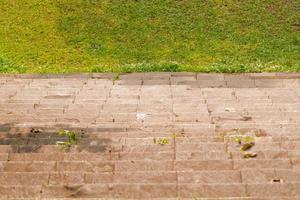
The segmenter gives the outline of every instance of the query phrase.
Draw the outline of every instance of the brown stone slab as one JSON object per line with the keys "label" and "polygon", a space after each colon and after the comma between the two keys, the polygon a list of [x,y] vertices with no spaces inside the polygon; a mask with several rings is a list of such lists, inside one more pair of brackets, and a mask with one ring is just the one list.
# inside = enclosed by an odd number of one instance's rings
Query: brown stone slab
{"label": "brown stone slab", "polygon": [[0,172],[0,182],[1,186],[7,186],[11,185],[15,186],[30,185],[41,185],[48,184],[49,174],[47,173],[41,173],[37,172],[31,173],[25,172],[27,173],[21,172],[22,173],[10,172]]}
{"label": "brown stone slab", "polygon": [[179,192],[179,196],[187,198],[187,197],[192,198],[210,198],[215,197],[213,198],[220,197],[242,197],[246,196],[246,189],[244,185],[242,184],[212,184],[208,185],[202,184],[179,184],[179,189],[178,187]]}
{"label": "brown stone slab", "polygon": [[242,169],[261,168],[281,168],[283,169],[288,168],[286,169],[292,168],[292,165],[290,160],[288,159],[272,159],[268,160],[254,159],[247,159],[243,160],[234,160],[234,169]]}
{"label": "brown stone slab", "polygon": [[26,162],[15,161],[12,161],[8,162],[1,162],[2,167],[3,165],[2,171],[5,172],[48,172],[55,171],[56,169],[56,162],[35,162],[29,161],[31,162],[26,161]]}
{"label": "brown stone slab", "polygon": [[295,196],[299,196],[300,183],[293,184],[291,183],[261,183],[259,184],[247,184],[247,191],[248,195],[256,197],[266,197],[291,196],[291,197]]}
{"label": "brown stone slab", "polygon": [[211,171],[183,172],[178,172],[178,183],[181,184],[218,184],[225,183],[223,184],[241,183],[241,178],[240,173],[239,171],[227,170],[220,170],[216,171]]}
{"label": "brown stone slab", "polygon": [[40,197],[42,192],[42,188],[39,186],[30,186],[26,185],[28,186],[0,186],[0,190],[1,198],[6,199],[11,199],[34,198],[38,198]]}
{"label": "brown stone slab", "polygon": [[206,160],[202,161],[176,161],[175,164],[175,169],[178,171],[190,171],[217,170],[229,170],[233,169],[232,162],[233,161],[227,160]]}

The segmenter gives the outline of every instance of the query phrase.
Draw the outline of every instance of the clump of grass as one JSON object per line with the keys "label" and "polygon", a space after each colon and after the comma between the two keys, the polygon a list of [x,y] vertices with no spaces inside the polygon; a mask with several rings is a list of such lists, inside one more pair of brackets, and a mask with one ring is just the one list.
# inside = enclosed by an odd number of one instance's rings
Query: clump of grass
{"label": "clump of grass", "polygon": [[254,143],[252,142],[250,143],[244,143],[241,148],[241,151],[246,151],[253,147],[254,145]]}
{"label": "clump of grass", "polygon": [[103,73],[112,72],[112,69],[110,67],[104,66],[94,66],[90,68],[89,72],[96,73]]}
{"label": "clump of grass", "polygon": [[120,74],[118,73],[114,76],[113,81],[117,81],[120,80]]}
{"label": "clump of grass", "polygon": [[247,135],[243,138],[243,141],[246,143],[254,143],[254,137]]}
{"label": "clump of grass", "polygon": [[117,67],[97,66],[95,66],[91,68],[91,72],[98,73],[108,72],[117,73],[124,73],[143,72],[176,72],[183,71],[184,69],[180,64],[174,63],[140,63],[136,64],[127,64],[121,65]]}
{"label": "clump of grass", "polygon": [[66,150],[68,150],[73,146],[71,145],[76,145],[78,142],[79,138],[79,134],[73,131],[65,130],[60,130],[58,134],[58,135],[63,137],[67,137],[67,141],[57,141],[56,144]]}
{"label": "clump of grass", "polygon": [[229,137],[229,141],[228,139],[227,141],[236,143],[238,148],[240,148],[240,150],[243,156],[243,158],[254,158],[258,155],[257,154],[256,152],[252,152],[248,151],[255,145],[255,139],[254,137],[257,132],[256,130],[236,129],[234,129],[229,131],[221,133],[224,139],[226,138],[224,137]]}
{"label": "clump of grass", "polygon": [[166,145],[170,144],[170,140],[167,138],[154,138],[153,140],[154,144],[165,145]]}
{"label": "clump of grass", "polygon": [[27,68],[22,66],[10,64],[10,63],[6,61],[2,58],[0,56],[0,73],[25,73],[27,70]]}
{"label": "clump of grass", "polygon": [[233,141],[237,143],[239,147],[240,145],[241,147],[241,151],[246,151],[253,147],[255,145],[254,138],[252,136],[246,135],[237,135],[233,137]]}
{"label": "clump of grass", "polygon": [[243,154],[243,158],[255,158],[257,155],[257,153],[253,152],[246,152]]}
{"label": "clump of grass", "polygon": [[247,135],[243,137],[242,137],[239,142],[239,145],[241,145],[241,149],[239,150],[241,150],[243,154],[243,158],[254,158],[258,155],[257,154],[256,152],[248,152],[248,150],[249,150],[255,145],[254,138],[251,136]]}

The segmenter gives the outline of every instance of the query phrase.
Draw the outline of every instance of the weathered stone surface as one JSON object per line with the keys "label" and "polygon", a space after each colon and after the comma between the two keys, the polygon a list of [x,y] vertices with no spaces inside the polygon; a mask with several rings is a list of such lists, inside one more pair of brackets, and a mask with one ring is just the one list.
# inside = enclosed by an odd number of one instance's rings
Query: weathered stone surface
{"label": "weathered stone surface", "polygon": [[13,186],[40,185],[48,184],[49,176],[49,174],[47,173],[31,172],[33,173],[23,172],[0,172],[0,182],[1,186],[6,186],[11,185]]}
{"label": "weathered stone surface", "polygon": [[240,184],[206,184],[208,185],[202,184],[179,184],[179,195],[180,197],[191,198],[198,198],[227,197],[245,197],[246,195],[246,190],[244,185]]}
{"label": "weathered stone surface", "polygon": [[178,172],[178,181],[181,185],[181,183],[192,184],[213,184],[217,182],[226,184],[233,183],[241,183],[240,171],[227,170],[221,171],[223,170],[217,170],[219,171],[214,171],[188,172]]}
{"label": "weathered stone surface", "polygon": [[272,180],[277,178],[276,174],[274,169],[261,169],[258,168],[254,169],[246,169],[241,171],[241,178],[243,183],[268,183],[272,182]]}
{"label": "weathered stone surface", "polygon": [[210,170],[231,170],[232,168],[232,161],[228,160],[205,160],[203,161],[177,161],[175,166],[176,170],[181,171],[193,171]]}
{"label": "weathered stone surface", "polygon": [[[84,200],[97,199],[143,199],[176,200],[199,199],[222,200],[300,200],[300,78],[299,73],[222,74],[170,73],[137,73],[135,74],[122,74],[116,79],[117,74],[77,74],[55,75],[0,75],[0,199],[80,199]],[[57,134],[61,129],[77,132],[78,140],[73,144],[61,146],[55,144],[69,141],[69,137]],[[254,146],[245,151],[240,150],[247,141]]]}

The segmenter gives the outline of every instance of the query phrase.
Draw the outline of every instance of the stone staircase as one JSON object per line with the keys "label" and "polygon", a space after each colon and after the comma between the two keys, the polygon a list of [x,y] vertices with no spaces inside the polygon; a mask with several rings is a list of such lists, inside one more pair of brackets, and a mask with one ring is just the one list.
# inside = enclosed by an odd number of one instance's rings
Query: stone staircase
{"label": "stone staircase", "polygon": [[[271,200],[300,200],[300,75],[294,74],[255,74],[235,75],[180,73],[151,73],[124,75],[120,76],[120,80],[115,80],[114,75],[106,74],[95,74],[54,77],[47,75],[35,77],[25,75],[16,77],[4,76],[0,78],[0,199],[154,199],[161,200],[174,199]],[[57,143],[66,144],[70,137],[58,134],[62,129],[76,133],[76,142],[66,146]],[[245,144],[251,144],[248,150],[241,151]],[[247,158],[246,153],[253,155]]]}

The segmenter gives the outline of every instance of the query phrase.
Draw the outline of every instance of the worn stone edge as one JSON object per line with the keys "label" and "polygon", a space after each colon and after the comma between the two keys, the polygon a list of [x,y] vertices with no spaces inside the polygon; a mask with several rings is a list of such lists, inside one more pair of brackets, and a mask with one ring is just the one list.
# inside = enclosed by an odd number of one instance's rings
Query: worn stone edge
{"label": "worn stone edge", "polygon": [[0,74],[0,78],[7,78],[30,79],[66,79],[70,78],[89,79],[112,79],[118,76],[121,80],[130,79],[158,78],[189,77],[195,77],[198,81],[204,77],[211,78],[213,77],[220,78],[222,77],[222,79],[226,77],[239,78],[239,77],[243,78],[256,79],[300,79],[300,73],[292,72],[281,72],[277,73],[269,72],[271,73],[266,72],[262,73],[207,73],[185,72],[148,72],[146,73],[77,73],[55,74]]}

